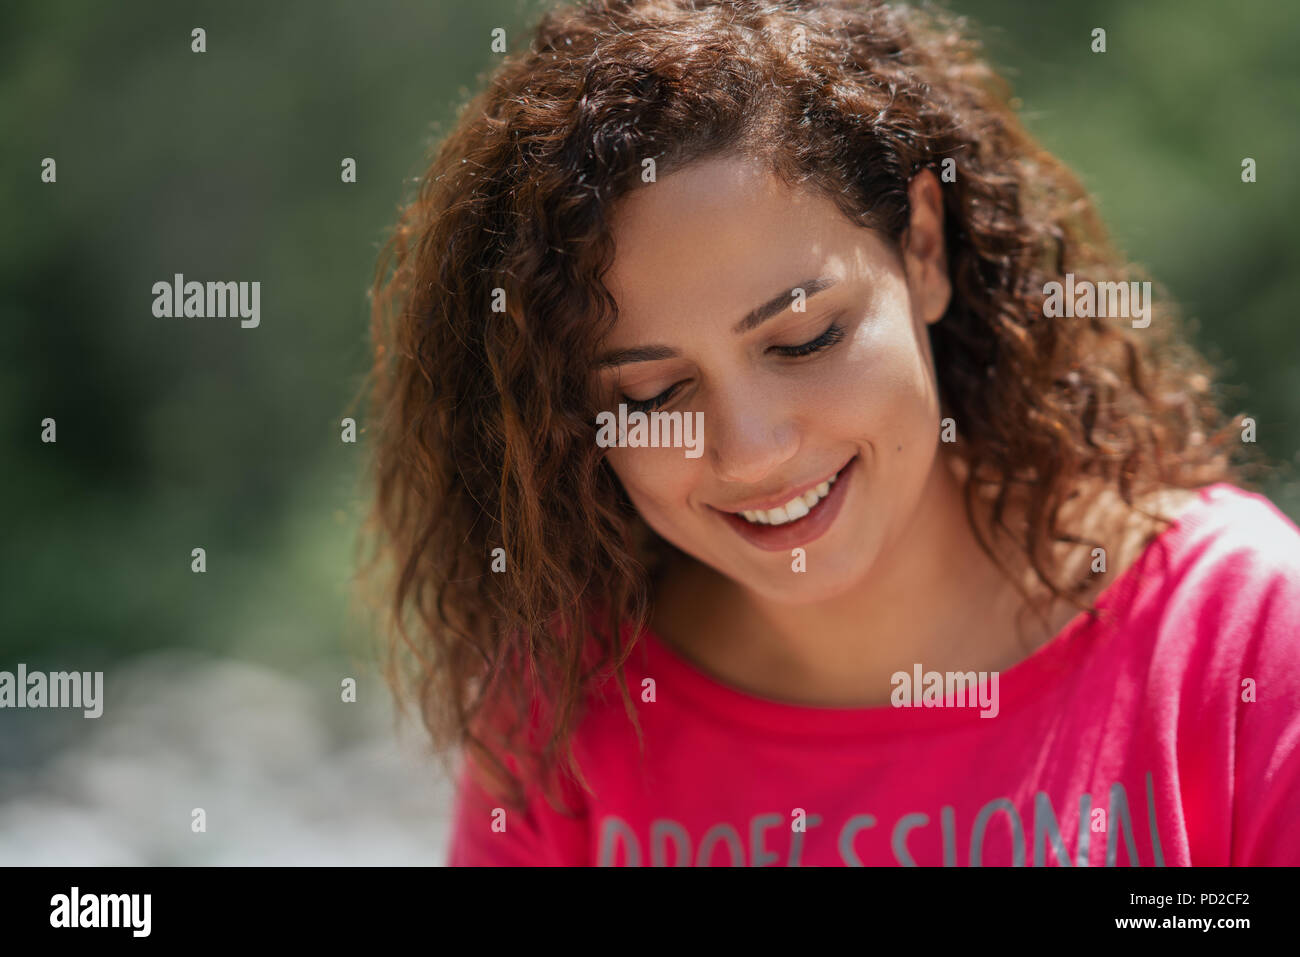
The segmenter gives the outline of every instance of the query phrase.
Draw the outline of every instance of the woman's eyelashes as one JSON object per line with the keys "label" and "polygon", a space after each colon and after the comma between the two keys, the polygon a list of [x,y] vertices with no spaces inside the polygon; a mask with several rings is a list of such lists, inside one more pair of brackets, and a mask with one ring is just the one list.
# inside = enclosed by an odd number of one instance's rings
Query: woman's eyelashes
{"label": "woman's eyelashes", "polygon": [[[793,346],[774,346],[770,348],[781,356],[791,358],[800,358],[820,352],[840,342],[844,337],[844,330],[837,322],[833,322],[824,332],[812,340]],[[669,401],[684,383],[678,382],[653,397],[643,400],[636,400],[621,394],[618,399],[632,412],[650,412],[661,407]]]}
{"label": "woman's eyelashes", "polygon": [[645,400],[634,400],[621,394],[620,399],[627,407],[630,412],[649,412],[658,408],[665,404],[672,395],[678,388],[681,383],[677,383],[652,398]]}
{"label": "woman's eyelashes", "polygon": [[811,341],[799,345],[782,347],[772,347],[780,354],[791,357],[798,357],[812,354],[823,350],[841,341],[844,335],[844,330],[835,321],[820,335]]}

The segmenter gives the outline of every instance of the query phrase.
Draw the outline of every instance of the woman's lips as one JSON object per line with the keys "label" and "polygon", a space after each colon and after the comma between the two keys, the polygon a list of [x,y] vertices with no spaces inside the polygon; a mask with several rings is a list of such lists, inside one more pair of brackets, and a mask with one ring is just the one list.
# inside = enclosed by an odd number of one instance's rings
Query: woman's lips
{"label": "woman's lips", "polygon": [[752,523],[739,515],[728,512],[720,512],[723,518],[735,531],[752,544],[761,549],[771,551],[787,550],[812,542],[826,532],[837,516],[848,490],[848,485],[858,458],[856,454],[839,472],[827,495],[817,502],[806,515],[796,520],[779,525],[767,525]]}

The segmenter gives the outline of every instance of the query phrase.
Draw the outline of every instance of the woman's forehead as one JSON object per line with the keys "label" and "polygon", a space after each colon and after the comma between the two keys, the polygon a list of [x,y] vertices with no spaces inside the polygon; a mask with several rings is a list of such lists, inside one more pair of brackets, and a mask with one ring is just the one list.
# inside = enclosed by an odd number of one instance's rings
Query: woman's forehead
{"label": "woman's forehead", "polygon": [[603,280],[618,304],[620,316],[632,324],[663,317],[665,311],[732,315],[737,322],[785,284],[791,291],[805,280],[828,276],[841,279],[871,270],[886,248],[876,236],[848,221],[833,203],[808,190],[791,190],[771,175],[735,161],[706,161],[681,170],[624,198],[611,222],[616,255]]}

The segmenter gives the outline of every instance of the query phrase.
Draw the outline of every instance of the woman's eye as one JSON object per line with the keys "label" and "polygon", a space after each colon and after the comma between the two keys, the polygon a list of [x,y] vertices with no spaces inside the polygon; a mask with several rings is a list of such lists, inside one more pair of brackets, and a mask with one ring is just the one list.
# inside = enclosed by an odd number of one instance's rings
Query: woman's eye
{"label": "woman's eye", "polygon": [[841,341],[844,335],[843,329],[833,321],[825,332],[809,342],[793,346],[772,347],[782,355],[792,357],[805,356],[825,349]]}
{"label": "woman's eye", "polygon": [[[810,355],[828,348],[841,341],[845,334],[843,328],[833,321],[824,332],[809,342],[791,346],[777,346],[771,348],[782,356],[795,358]],[[655,396],[644,400],[636,400],[620,393],[619,401],[625,404],[630,412],[650,412],[661,407],[670,400],[682,383],[676,383]]]}
{"label": "woman's eye", "polygon": [[668,401],[677,389],[679,384],[675,384],[652,398],[644,400],[635,400],[620,394],[620,401],[627,405],[630,412],[649,412],[658,408]]}

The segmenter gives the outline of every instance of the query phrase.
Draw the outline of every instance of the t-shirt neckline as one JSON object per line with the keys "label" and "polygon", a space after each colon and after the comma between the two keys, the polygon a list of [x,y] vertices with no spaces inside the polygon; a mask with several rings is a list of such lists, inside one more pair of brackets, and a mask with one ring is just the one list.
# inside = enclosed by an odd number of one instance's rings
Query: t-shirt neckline
{"label": "t-shirt neckline", "polygon": [[[660,677],[658,695],[678,691],[690,697],[692,706],[702,708],[726,722],[739,723],[770,734],[816,735],[857,735],[987,725],[996,727],[996,718],[982,718],[978,707],[895,707],[888,704],[870,707],[824,707],[790,702],[761,696],[733,685],[698,666],[648,628],[643,633],[646,677]],[[1068,660],[1086,649],[1085,639],[1100,624],[1091,616],[1080,610],[1051,638],[998,676],[999,714],[1032,701],[1071,671]],[[1093,604],[1100,611],[1118,611],[1131,604],[1144,583],[1144,571],[1160,552],[1168,553],[1186,533],[1204,521],[1206,511],[1229,483],[1220,482],[1198,489],[1196,498],[1174,515],[1169,525],[1156,535],[1133,562],[1100,592]]]}

